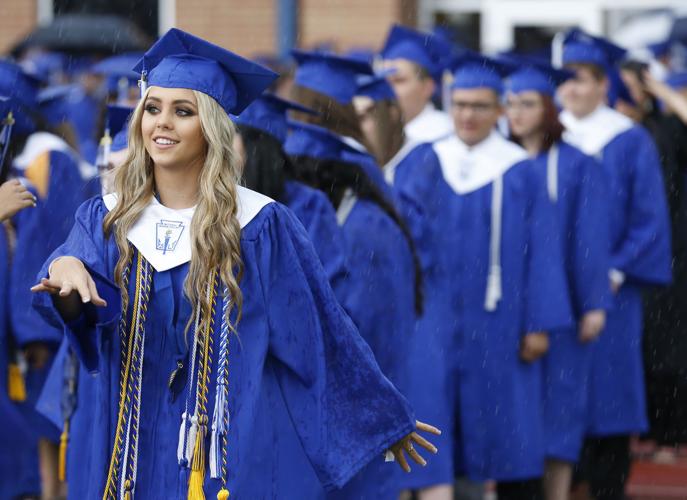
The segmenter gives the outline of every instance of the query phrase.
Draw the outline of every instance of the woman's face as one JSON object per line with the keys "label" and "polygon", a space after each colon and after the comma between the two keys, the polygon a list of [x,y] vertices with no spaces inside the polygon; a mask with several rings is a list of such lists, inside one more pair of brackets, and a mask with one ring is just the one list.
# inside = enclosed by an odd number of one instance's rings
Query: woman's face
{"label": "woman's face", "polygon": [[151,87],[145,102],[141,125],[144,144],[156,167],[171,169],[181,169],[204,163],[207,145],[202,132],[196,99],[192,90],[173,88]]}
{"label": "woman's face", "polygon": [[377,132],[377,123],[375,111],[375,102],[369,97],[358,96],[353,99],[353,105],[359,120],[361,129],[365,137],[374,149],[378,149],[379,147]]}
{"label": "woman's face", "polygon": [[509,129],[515,137],[526,137],[538,132],[542,128],[544,115],[544,104],[541,95],[535,91],[526,91],[518,93],[509,93],[506,100],[506,112],[509,124]]}

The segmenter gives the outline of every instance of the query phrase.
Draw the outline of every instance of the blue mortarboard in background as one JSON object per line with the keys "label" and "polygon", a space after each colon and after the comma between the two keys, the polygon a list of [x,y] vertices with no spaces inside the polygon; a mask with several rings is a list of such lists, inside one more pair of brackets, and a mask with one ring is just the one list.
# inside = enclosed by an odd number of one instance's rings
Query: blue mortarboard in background
{"label": "blue mortarboard in background", "polygon": [[143,53],[136,52],[116,55],[105,59],[93,65],[91,69],[92,73],[102,75],[106,77],[106,83],[108,91],[113,92],[119,92],[126,88],[137,86],[139,75],[132,69],[141,58]]}
{"label": "blue mortarboard in background", "polygon": [[518,57],[511,55],[504,59],[516,65],[519,68],[509,75],[505,83],[505,89],[510,92],[517,93],[528,91],[534,91],[547,95],[552,96],[556,93],[556,88],[566,80],[574,76],[572,71],[561,69],[557,69],[545,62],[521,56]]}
{"label": "blue mortarboard in background", "polygon": [[70,120],[71,114],[71,108],[70,97],[80,91],[78,84],[65,84],[47,87],[39,92],[37,98],[38,104],[42,115],[50,125],[56,125]]}
{"label": "blue mortarboard in background", "polygon": [[278,97],[272,94],[263,94],[247,107],[235,120],[237,123],[252,127],[263,131],[273,136],[283,144],[287,137],[288,128],[287,119],[287,112],[290,110],[299,111],[315,115],[317,113],[309,108],[301,105]]}
{"label": "blue mortarboard in background", "polygon": [[608,97],[608,102],[611,107],[615,106],[616,102],[620,100],[632,105],[636,104],[630,93],[629,89],[621,77],[620,70],[614,67],[607,70],[607,75],[609,82],[609,87],[607,95]]}
{"label": "blue mortarboard in background", "polygon": [[682,72],[672,73],[666,78],[665,83],[674,89],[682,89],[687,88],[687,70]]}
{"label": "blue mortarboard in background", "polygon": [[0,59],[0,96],[17,98],[18,103],[32,110],[36,108],[37,98],[40,82],[39,80],[25,72],[19,65],[7,60]]}
{"label": "blue mortarboard in background", "polygon": [[279,76],[274,72],[224,49],[176,28],[172,28],[149,49],[135,67],[135,71],[141,73],[148,86],[157,86],[169,88],[182,88],[200,91],[214,98],[228,114],[238,115]]}
{"label": "blue mortarboard in background", "polygon": [[502,60],[498,60],[470,51],[466,51],[455,59],[451,65],[454,72],[454,79],[450,89],[465,89],[488,88],[493,90],[498,94],[503,93],[503,79],[515,70],[515,66],[511,63]]}
{"label": "blue mortarboard in background", "polygon": [[128,148],[128,140],[127,136],[128,130],[128,123],[133,110],[131,107],[115,105],[108,105],[107,110],[106,126],[112,139],[112,143],[110,147],[110,152],[116,152]]}
{"label": "blue mortarboard in background", "polygon": [[593,64],[601,67],[607,70],[617,65],[625,56],[627,51],[603,38],[590,35],[576,28],[571,30],[564,36],[563,43],[562,61],[563,65],[578,63]]}
{"label": "blue mortarboard in background", "polygon": [[436,81],[440,78],[443,71],[449,64],[453,51],[451,41],[440,35],[420,32],[400,25],[394,25],[389,32],[385,45],[380,54],[386,60],[401,59],[408,60],[424,68]]}
{"label": "blue mortarboard in background", "polygon": [[58,77],[64,73],[67,58],[64,54],[56,52],[40,52],[30,56],[30,57],[22,60],[20,64],[27,73],[34,76],[38,79],[49,84],[53,84],[57,82]]}
{"label": "blue mortarboard in background", "polygon": [[649,44],[647,47],[652,54],[656,58],[660,58],[670,54],[671,49],[673,44],[673,40],[669,38],[669,39],[660,42]]}
{"label": "blue mortarboard in background", "polygon": [[[24,106],[20,103],[18,99],[11,97],[0,97],[0,166],[4,164],[4,160],[6,156],[11,138],[13,133],[29,134],[35,130],[34,122],[28,117],[24,111]],[[0,176],[4,180],[6,177],[6,170]]]}
{"label": "blue mortarboard in background", "polygon": [[371,65],[373,64],[376,56],[376,52],[372,49],[364,47],[359,47],[357,48],[353,48],[345,52],[343,56],[348,58],[358,60],[367,63]]}
{"label": "blue mortarboard in background", "polygon": [[291,156],[304,156],[326,160],[337,160],[341,158],[341,152],[348,150],[354,150],[340,139],[340,138],[326,129],[318,126],[297,121],[289,120],[288,124],[290,132],[284,144],[284,149],[287,154]]}
{"label": "blue mortarboard in background", "polygon": [[292,54],[298,64],[293,82],[298,85],[326,95],[343,104],[349,104],[356,93],[357,87],[357,77],[362,74],[373,75],[372,67],[367,63],[356,59],[330,54],[326,54],[300,50],[293,50]]}
{"label": "blue mortarboard in background", "polygon": [[375,102],[386,100],[396,100],[397,97],[387,79],[387,73],[370,76],[362,76],[358,78],[358,89],[356,95],[368,97]]}

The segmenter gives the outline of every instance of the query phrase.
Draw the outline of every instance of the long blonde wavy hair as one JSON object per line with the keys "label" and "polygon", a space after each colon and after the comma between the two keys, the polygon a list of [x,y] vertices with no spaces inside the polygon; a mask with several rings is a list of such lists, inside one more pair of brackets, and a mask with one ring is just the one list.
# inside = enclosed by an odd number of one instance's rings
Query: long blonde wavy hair
{"label": "long blonde wavy hair", "polygon": [[[190,233],[192,250],[189,272],[184,283],[184,293],[193,306],[193,314],[187,325],[187,330],[198,312],[202,323],[209,318],[212,306],[207,296],[208,282],[214,270],[218,270],[221,281],[227,288],[231,306],[227,308],[227,316],[235,307],[237,311],[236,323],[231,326],[234,330],[241,318],[242,296],[239,286],[243,273],[240,249],[240,226],[237,217],[237,193],[236,186],[241,176],[240,162],[232,146],[236,129],[226,113],[214,99],[203,93],[193,90],[197,103],[199,120],[206,143],[206,154],[204,164],[200,173],[197,205],[191,223]],[[106,236],[113,234],[119,250],[119,258],[115,270],[115,279],[121,290],[124,311],[128,307],[129,299],[128,292],[123,282],[123,273],[134,252],[127,240],[127,233],[135,223],[154,195],[155,183],[152,159],[145,148],[141,130],[141,123],[148,91],[132,113],[128,134],[128,155],[125,163],[118,168],[115,179],[115,191],[118,197],[116,206],[104,218],[104,231]],[[231,325],[229,317],[225,320]]]}

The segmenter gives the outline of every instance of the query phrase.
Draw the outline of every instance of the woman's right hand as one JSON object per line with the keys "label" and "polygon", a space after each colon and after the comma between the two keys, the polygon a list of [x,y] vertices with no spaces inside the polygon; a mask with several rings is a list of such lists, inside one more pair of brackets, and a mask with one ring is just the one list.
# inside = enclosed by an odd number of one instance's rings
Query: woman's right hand
{"label": "woman's right hand", "polygon": [[65,299],[58,302],[70,302],[74,303],[76,298],[80,298],[80,302],[85,303],[91,303],[96,306],[103,307],[107,305],[106,301],[99,296],[95,283],[93,279],[86,269],[84,265],[79,259],[69,256],[59,258],[52,262],[49,269],[49,277],[41,279],[40,283],[31,288],[31,292],[46,292],[56,296],[55,298]]}
{"label": "woman's right hand", "polygon": [[4,183],[0,187],[0,221],[3,221],[14,216],[18,212],[23,209],[36,206],[36,198],[20,181],[15,178]]}

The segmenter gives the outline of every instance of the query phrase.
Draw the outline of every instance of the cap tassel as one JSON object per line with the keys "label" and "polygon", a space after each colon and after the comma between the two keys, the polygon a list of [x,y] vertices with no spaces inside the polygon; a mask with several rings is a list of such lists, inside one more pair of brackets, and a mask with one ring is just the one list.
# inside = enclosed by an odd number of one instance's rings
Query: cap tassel
{"label": "cap tassel", "polygon": [[17,402],[24,402],[26,399],[26,388],[24,378],[20,366],[16,363],[10,363],[8,367],[8,393],[10,400]]}
{"label": "cap tassel", "polygon": [[217,495],[217,500],[228,500],[230,495],[229,491],[225,488],[221,488]]}
{"label": "cap tassel", "polygon": [[187,500],[205,500],[205,497],[203,488],[205,476],[205,438],[207,422],[207,416],[201,415],[198,419],[198,432],[196,438],[193,455],[192,465],[192,469],[189,480],[189,484]]}
{"label": "cap tassel", "polygon": [[66,478],[66,467],[67,451],[69,436],[70,421],[65,419],[63,430],[60,437],[59,453],[58,464],[58,478],[60,482],[65,482]]}
{"label": "cap tassel", "polygon": [[3,166],[8,150],[13,126],[15,122],[12,112],[10,111],[7,116],[2,122],[3,127],[0,131],[0,166]]}

